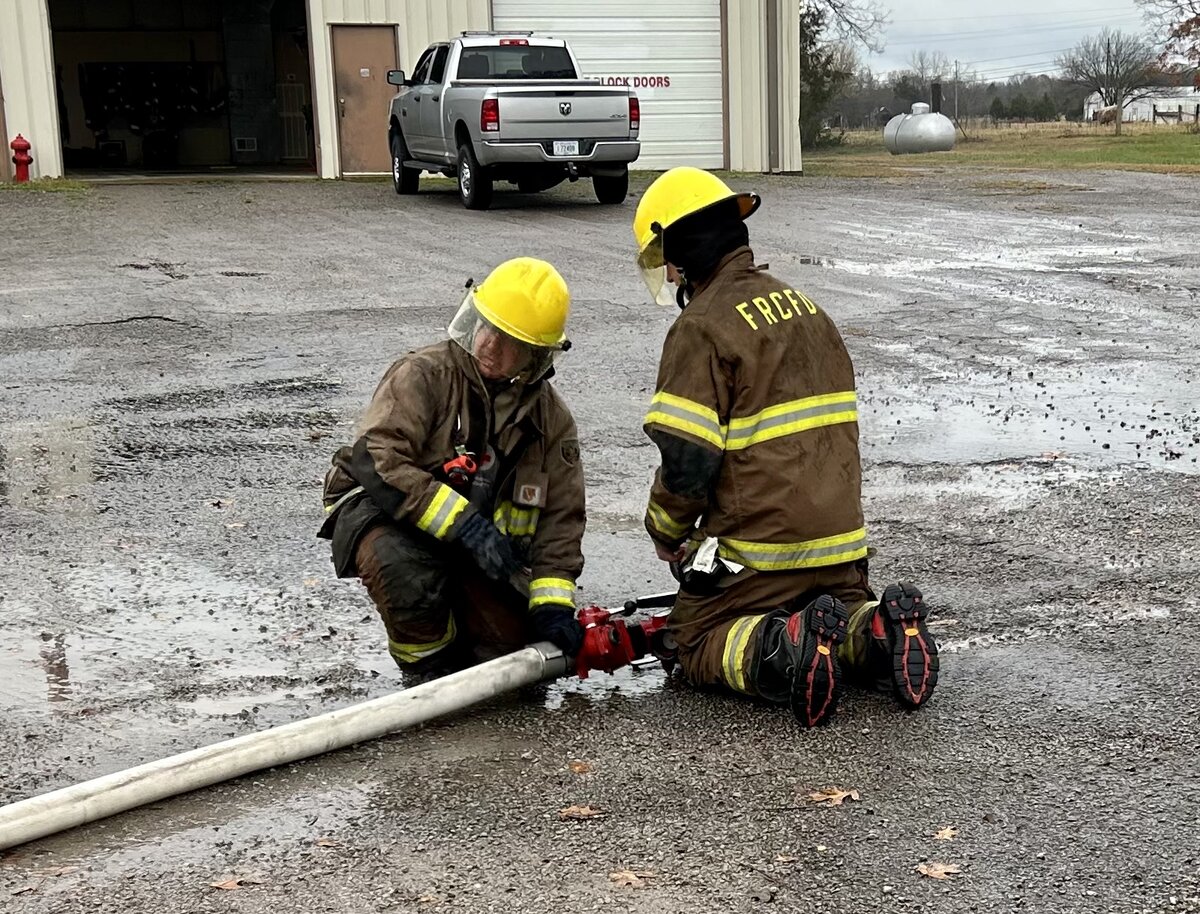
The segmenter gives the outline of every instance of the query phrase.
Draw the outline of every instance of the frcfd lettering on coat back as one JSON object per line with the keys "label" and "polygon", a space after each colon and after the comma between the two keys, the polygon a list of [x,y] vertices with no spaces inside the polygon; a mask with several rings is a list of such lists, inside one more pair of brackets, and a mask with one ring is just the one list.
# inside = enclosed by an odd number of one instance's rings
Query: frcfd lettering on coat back
{"label": "frcfd lettering on coat back", "polygon": [[754,331],[758,331],[761,325],[768,327],[791,319],[804,311],[811,315],[818,314],[817,306],[803,294],[791,289],[786,289],[781,292],[771,292],[768,297],[755,297],[749,302],[742,302],[736,305],[735,309]]}

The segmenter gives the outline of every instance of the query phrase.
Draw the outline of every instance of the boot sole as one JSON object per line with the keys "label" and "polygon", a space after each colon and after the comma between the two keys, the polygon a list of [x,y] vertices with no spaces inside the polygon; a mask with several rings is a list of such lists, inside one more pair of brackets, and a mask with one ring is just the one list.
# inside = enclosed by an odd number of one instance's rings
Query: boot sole
{"label": "boot sole", "polygon": [[802,622],[808,633],[799,666],[793,676],[790,699],[791,711],[804,727],[814,727],[829,719],[836,708],[841,690],[841,672],[837,657],[837,648],[846,638],[850,616],[843,603],[828,595],[822,595],[806,608]]}
{"label": "boot sole", "polygon": [[885,589],[881,605],[892,630],[892,664],[894,693],[900,704],[914,711],[928,701],[938,680],[939,660],[936,642],[926,625],[928,610],[920,590],[908,583],[891,584]]}

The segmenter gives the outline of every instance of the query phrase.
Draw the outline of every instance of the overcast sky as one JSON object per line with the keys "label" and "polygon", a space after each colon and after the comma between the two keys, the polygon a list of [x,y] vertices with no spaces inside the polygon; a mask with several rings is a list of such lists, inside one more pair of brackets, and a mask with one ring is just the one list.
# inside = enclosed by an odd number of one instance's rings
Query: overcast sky
{"label": "overcast sky", "polygon": [[863,59],[876,73],[905,68],[912,52],[922,50],[943,52],[951,62],[957,59],[964,71],[974,70],[986,80],[1000,80],[1018,72],[1040,73],[1053,71],[1056,57],[1084,37],[1104,27],[1142,33],[1147,25],[1135,0],[1095,0],[1091,8],[1085,0],[1009,0],[1001,4],[980,4],[981,15],[970,15],[973,0],[882,0],[882,5],[892,11],[885,32],[886,47],[882,55],[868,54]]}

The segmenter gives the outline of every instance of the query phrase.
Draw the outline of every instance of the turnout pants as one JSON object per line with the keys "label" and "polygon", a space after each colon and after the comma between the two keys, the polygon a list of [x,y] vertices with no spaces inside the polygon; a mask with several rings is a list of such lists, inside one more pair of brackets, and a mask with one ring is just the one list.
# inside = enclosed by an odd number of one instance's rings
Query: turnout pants
{"label": "turnout pants", "polygon": [[509,585],[489,581],[465,554],[417,531],[411,532],[387,521],[369,528],[357,542],[354,555],[357,573],[381,616],[387,632],[389,652],[398,665],[405,670],[449,672],[523,648],[532,638],[526,597]]}
{"label": "turnout pants", "polygon": [[879,600],[868,585],[867,563],[862,561],[799,571],[744,573],[724,579],[714,594],[695,594],[681,588],[668,621],[679,645],[679,661],[689,681],[698,686],[723,686],[744,694],[759,695],[751,674],[764,627],[763,620],[781,610],[799,611],[820,594],[829,594],[844,603],[850,614],[849,636],[838,648],[838,661],[847,681],[866,686],[872,685],[884,670],[877,669],[879,655],[871,650],[870,622]]}

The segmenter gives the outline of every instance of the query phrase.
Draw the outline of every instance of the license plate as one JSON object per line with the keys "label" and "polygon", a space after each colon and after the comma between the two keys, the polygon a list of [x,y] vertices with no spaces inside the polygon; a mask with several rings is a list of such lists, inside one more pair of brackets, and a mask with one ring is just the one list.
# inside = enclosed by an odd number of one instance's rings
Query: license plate
{"label": "license plate", "polygon": [[553,141],[553,154],[556,156],[575,156],[579,155],[579,141]]}

